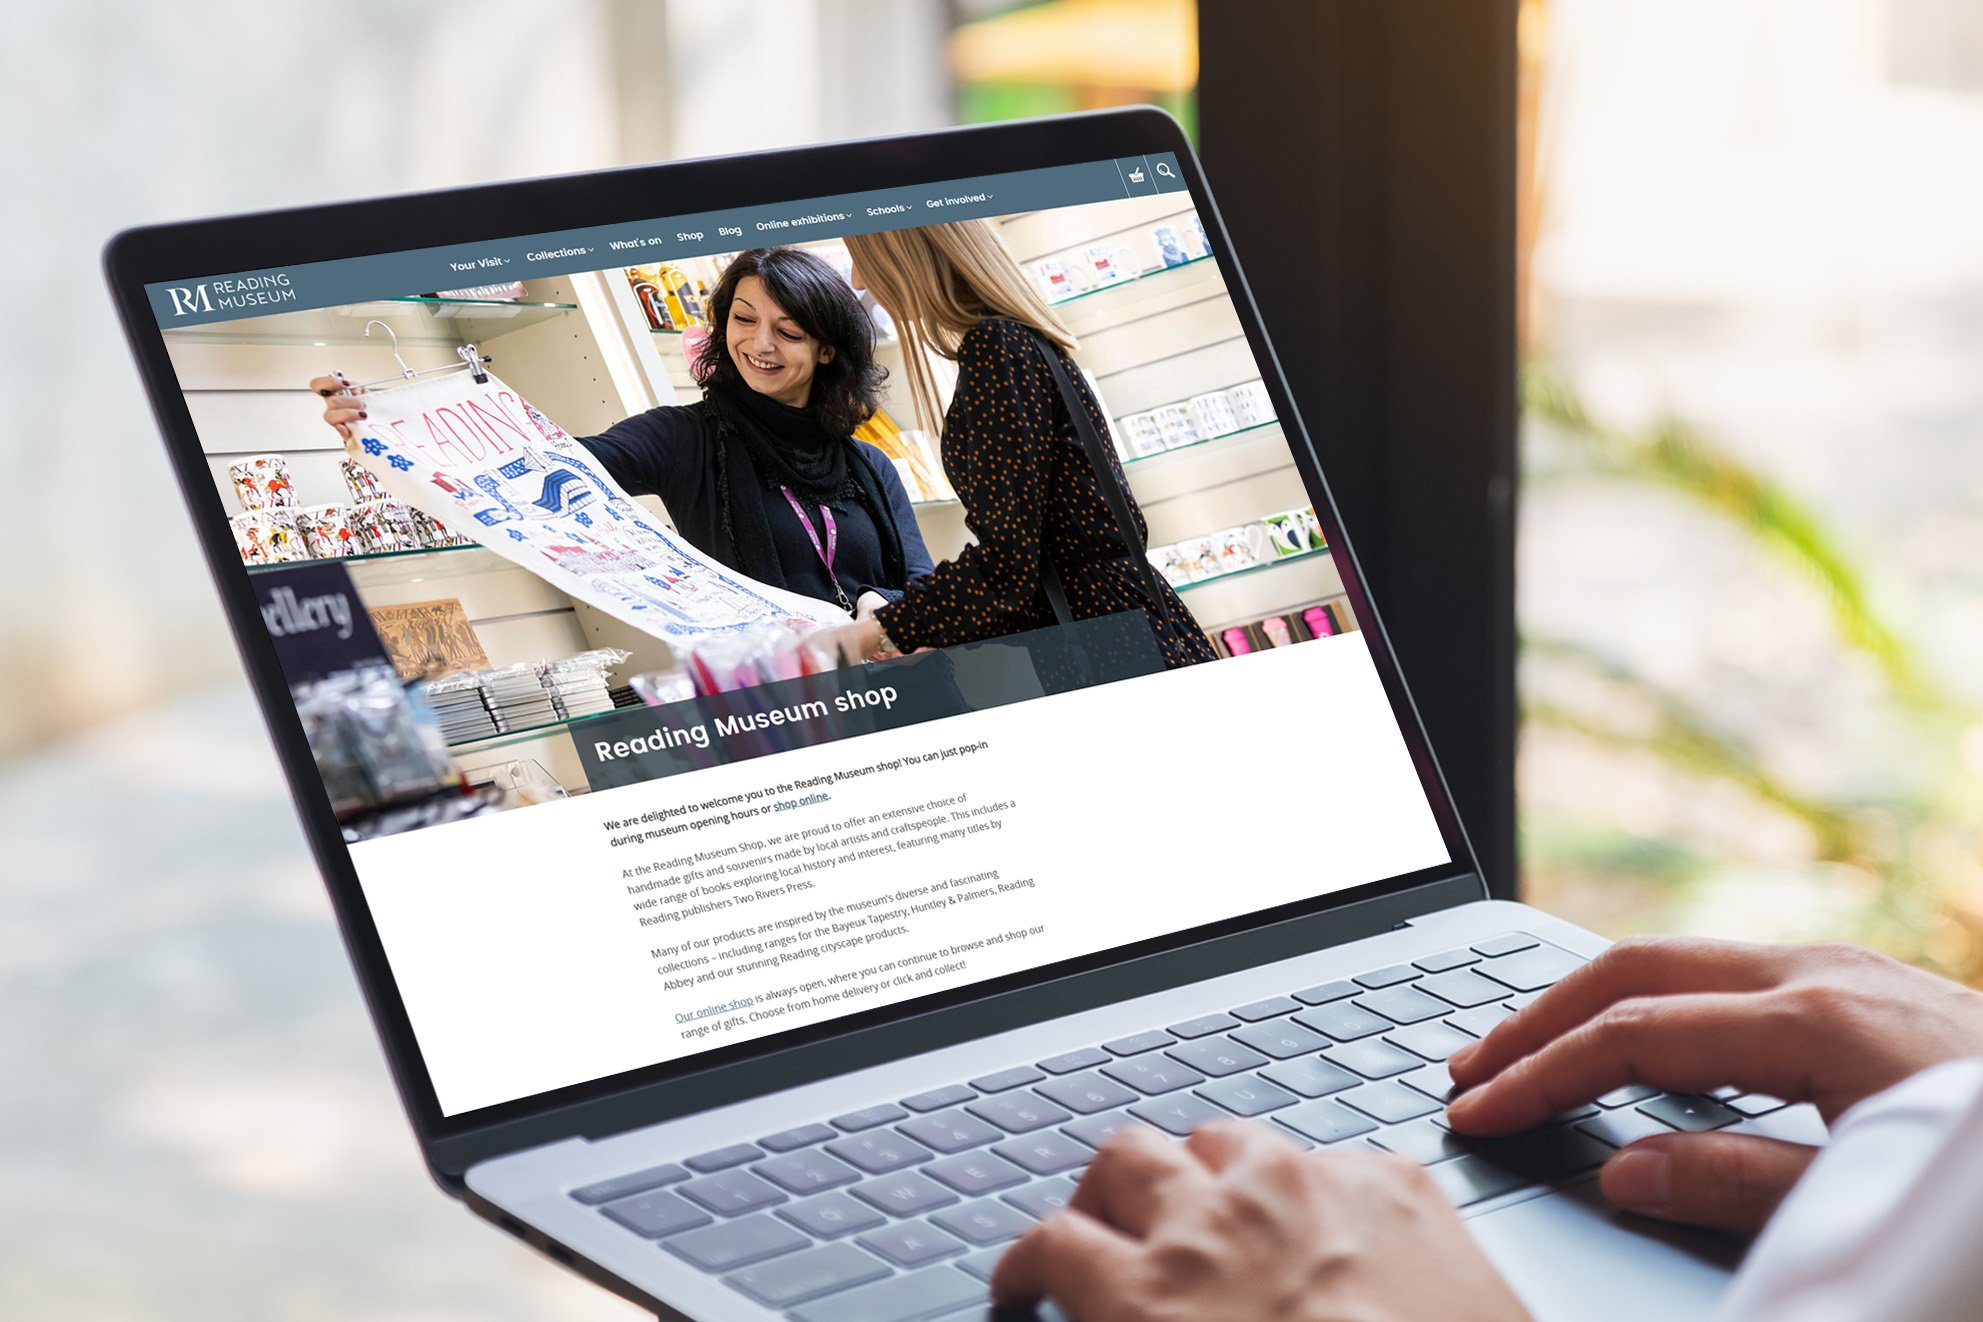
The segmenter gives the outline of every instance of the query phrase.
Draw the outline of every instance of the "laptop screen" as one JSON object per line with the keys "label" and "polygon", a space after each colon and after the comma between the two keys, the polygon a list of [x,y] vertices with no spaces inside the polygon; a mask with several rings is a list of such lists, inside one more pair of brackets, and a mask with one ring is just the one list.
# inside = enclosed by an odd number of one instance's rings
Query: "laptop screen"
{"label": "laptop screen", "polygon": [[1332,519],[1227,288],[1228,268],[1172,155],[1157,154],[726,210],[669,198],[655,220],[176,280],[147,288],[221,502],[443,1114],[450,1117],[769,1038],[1447,864],[1451,856],[1349,598]]}

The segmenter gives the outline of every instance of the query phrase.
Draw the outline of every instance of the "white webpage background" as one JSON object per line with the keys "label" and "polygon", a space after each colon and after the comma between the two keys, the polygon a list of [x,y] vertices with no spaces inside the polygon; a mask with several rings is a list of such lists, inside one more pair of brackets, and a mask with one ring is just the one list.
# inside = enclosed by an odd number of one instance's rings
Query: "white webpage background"
{"label": "white webpage background", "polygon": [[[1448,862],[1449,858],[1361,633],[1352,633],[358,844],[351,852],[444,1112],[453,1115],[889,1003],[883,996],[802,1011],[689,1042],[673,1016],[743,995],[1033,925],[1040,935],[971,953],[963,970],[903,990],[917,997]],[[968,805],[1014,799],[1004,829],[809,875],[814,889],[643,929],[621,873],[631,864],[962,793]],[[818,959],[664,993],[651,949],[994,867],[1004,880],[1032,876],[1036,886],[908,918],[909,932]],[[990,747],[966,758],[834,784],[829,802],[642,846],[611,848],[602,821],[977,740]]]}

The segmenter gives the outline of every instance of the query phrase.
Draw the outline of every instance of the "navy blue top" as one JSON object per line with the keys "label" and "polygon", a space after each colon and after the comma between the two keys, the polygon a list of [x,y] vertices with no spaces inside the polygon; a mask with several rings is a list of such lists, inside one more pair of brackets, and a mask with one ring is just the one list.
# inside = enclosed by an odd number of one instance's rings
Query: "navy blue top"
{"label": "navy blue top", "polygon": [[[710,541],[697,533],[718,506],[710,406],[700,401],[691,405],[659,407],[627,419],[597,435],[578,439],[631,494],[658,496],[684,534],[707,554]],[[870,590],[893,602],[902,598],[905,583],[887,583],[879,535],[865,505],[855,500],[830,501],[838,533],[833,575],[851,603]],[[774,490],[765,496],[770,537],[789,589],[830,603],[836,599],[823,562],[791,505]],[[856,442],[857,459],[867,464],[885,497],[901,543],[906,574],[910,580],[933,569],[910,499],[890,458],[870,443]],[[806,508],[823,546],[826,532],[816,504]]]}

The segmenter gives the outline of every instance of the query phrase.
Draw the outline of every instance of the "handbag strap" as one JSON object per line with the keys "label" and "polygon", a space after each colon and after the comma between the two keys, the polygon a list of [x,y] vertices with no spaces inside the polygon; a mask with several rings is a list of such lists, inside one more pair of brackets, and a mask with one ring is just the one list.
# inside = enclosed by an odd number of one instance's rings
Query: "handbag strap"
{"label": "handbag strap", "polygon": [[[1110,464],[1108,449],[1053,344],[1043,335],[1035,331],[1034,340],[1051,373],[1097,481],[1097,485],[1112,514],[1119,536],[1150,582],[1152,606],[1163,602],[1162,580],[1149,561],[1144,540],[1138,533],[1128,496]],[[1073,619],[1058,568],[1042,547],[1042,584],[1058,623],[1071,623]]]}

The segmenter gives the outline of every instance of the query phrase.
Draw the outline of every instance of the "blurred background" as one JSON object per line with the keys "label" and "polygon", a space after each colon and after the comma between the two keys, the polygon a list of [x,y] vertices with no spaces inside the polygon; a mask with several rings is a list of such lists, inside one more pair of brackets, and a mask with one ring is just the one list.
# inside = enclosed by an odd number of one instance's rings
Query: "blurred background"
{"label": "blurred background", "polygon": [[[0,321],[10,503],[0,536],[0,915],[0,1317],[420,1322],[636,1315],[482,1227],[426,1185],[101,288],[96,249],[116,228],[150,221],[1147,101],[1198,128],[1201,16],[1187,0],[784,0],[757,6],[653,0],[433,3],[119,5],[0,4],[0,166],[10,183],[0,254],[14,313]],[[1957,0],[1508,0],[1515,41],[1510,174],[1521,370],[1517,816],[1522,897],[1607,934],[1672,928],[1765,938],[1849,937],[1972,981],[1983,967],[1983,101],[1983,7]],[[1240,249],[1257,285],[1270,264]]]}

